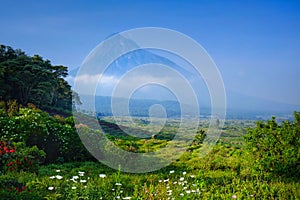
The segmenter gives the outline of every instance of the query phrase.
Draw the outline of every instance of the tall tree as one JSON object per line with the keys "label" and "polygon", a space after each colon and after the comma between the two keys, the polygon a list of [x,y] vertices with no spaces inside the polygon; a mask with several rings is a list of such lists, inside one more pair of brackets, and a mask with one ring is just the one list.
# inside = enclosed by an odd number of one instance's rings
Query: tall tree
{"label": "tall tree", "polygon": [[53,66],[49,60],[44,60],[40,55],[35,55],[31,57],[26,55],[24,52],[18,49],[16,50],[8,46],[0,45],[0,100],[4,100],[7,101],[11,99],[16,99],[21,104],[25,105],[29,103],[32,103],[41,108],[52,107],[71,110],[72,106],[72,93],[71,88],[67,81],[64,79],[68,74],[67,67],[61,65]]}

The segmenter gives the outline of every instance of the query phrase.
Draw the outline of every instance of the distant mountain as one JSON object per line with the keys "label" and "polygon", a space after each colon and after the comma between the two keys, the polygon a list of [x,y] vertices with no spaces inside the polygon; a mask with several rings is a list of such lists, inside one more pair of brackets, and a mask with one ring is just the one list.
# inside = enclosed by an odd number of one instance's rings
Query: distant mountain
{"label": "distant mountain", "polygon": [[[118,34],[113,34],[114,38],[112,42],[103,44],[104,47],[92,53],[89,57],[94,59],[87,59],[82,69],[78,67],[74,69],[69,72],[69,76],[74,77],[76,76],[78,71],[81,70],[80,74],[90,74],[95,75],[100,67],[105,67],[103,63],[108,60],[110,61],[113,57],[117,55],[119,57],[111,63],[107,68],[105,75],[121,76],[133,68],[140,65],[152,63],[162,64],[167,66],[178,71],[183,74],[189,76],[193,76],[193,73],[191,72],[192,68],[188,68],[187,65],[178,64],[167,58],[165,52],[164,56],[159,55],[159,50],[154,54],[154,50],[148,49],[140,49],[138,45],[133,41],[122,36]],[[105,51],[102,50],[105,49]]]}
{"label": "distant mountain", "polygon": [[[95,75],[99,73],[99,69],[108,61],[113,57],[123,53],[120,57],[112,62],[104,73],[107,76],[113,77],[117,79],[139,65],[154,63],[162,64],[170,67],[186,78],[191,84],[200,103],[200,114],[204,117],[210,116],[210,97],[204,81],[197,75],[195,69],[188,63],[172,59],[164,54],[160,54],[150,49],[141,49],[135,50],[139,47],[135,42],[118,34],[113,34],[114,40],[109,43],[103,43],[103,47],[97,51],[93,51],[88,57],[83,66],[75,69],[71,70],[67,79],[72,86],[74,86],[74,79],[78,74],[83,75]],[[227,99],[227,118],[243,118],[248,119],[267,118],[272,115],[286,116],[290,116],[293,111],[300,110],[300,106],[285,104],[237,93],[230,91],[226,91]],[[148,116],[149,110],[153,105],[158,104],[162,105],[165,109],[168,117],[177,117],[181,116],[180,105],[178,101],[174,100],[174,96],[164,93],[156,88],[149,88],[146,93],[141,92],[136,94],[134,99],[130,99],[129,104],[130,115],[135,116]],[[86,86],[82,83],[81,91],[78,91],[83,103],[80,109],[91,111],[95,111],[101,115],[112,115],[111,104],[111,98],[114,85],[108,84],[109,86],[105,84],[99,85],[95,94],[95,105],[92,105],[91,94],[85,93],[89,85]],[[119,115],[126,114],[126,110],[121,110],[127,108],[128,98],[115,98],[118,106]],[[171,78],[166,74],[161,74],[159,70],[154,72],[149,70],[150,75],[163,79]],[[195,114],[195,109],[186,103],[181,105],[188,110],[191,117]]]}
{"label": "distant mountain", "polygon": [[[71,70],[67,79],[70,84],[74,87],[74,78],[80,76],[85,78],[101,74],[103,79],[99,81],[106,81],[105,84],[99,84],[95,94],[98,96],[113,96],[112,91],[118,80],[120,80],[123,75],[137,67],[146,64],[151,64],[151,67],[145,69],[136,76],[137,78],[141,77],[146,77],[147,80],[154,80],[153,82],[160,80],[173,80],[177,82],[180,76],[185,78],[186,81],[190,83],[192,87],[201,88],[201,92],[206,94],[200,99],[204,101],[204,96],[208,97],[208,93],[205,89],[205,84],[201,84],[196,80],[197,78],[195,69],[187,62],[177,56],[170,53],[164,52],[162,50],[144,49],[139,49],[138,45],[133,41],[117,34],[113,34],[114,40],[108,43],[104,42],[102,48],[97,49],[94,51],[87,57],[82,66]],[[156,96],[149,95],[149,98],[161,100],[174,100],[174,95],[163,90],[157,90],[157,88],[147,88],[148,94],[153,94]],[[80,94],[91,94],[91,91],[87,93],[87,88],[89,88],[88,81],[81,78],[77,79],[77,92]],[[164,66],[168,66],[168,69],[164,70],[158,70],[161,69],[157,65]],[[144,97],[146,94],[141,92],[136,94],[139,97]],[[108,66],[104,66],[111,61],[113,62]],[[105,71],[102,73],[103,67],[107,67]],[[176,71],[179,75],[175,77]],[[118,59],[113,60],[114,56]],[[182,85],[178,85],[178,87],[182,87]],[[172,73],[169,73],[171,69]]]}

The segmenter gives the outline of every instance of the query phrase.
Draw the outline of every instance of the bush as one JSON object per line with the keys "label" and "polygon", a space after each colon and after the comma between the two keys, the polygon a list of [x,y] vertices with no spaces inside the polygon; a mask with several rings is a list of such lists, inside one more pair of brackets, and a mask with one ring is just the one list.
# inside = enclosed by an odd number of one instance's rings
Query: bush
{"label": "bush", "polygon": [[[47,113],[40,110],[31,105],[30,107],[24,108],[20,108],[13,103],[12,104],[14,109],[7,109],[2,104],[2,113],[0,116],[0,138],[17,142],[23,142],[30,147],[36,146],[46,153],[45,163],[50,163],[59,160],[62,162],[67,161],[85,161],[93,159],[89,152],[85,148],[80,139],[76,131],[73,119],[73,117],[65,118],[57,115],[53,117]],[[2,114],[5,110],[6,114]],[[9,110],[11,114],[7,114]]]}
{"label": "bush", "polygon": [[4,141],[0,141],[0,159],[1,163],[0,170],[4,173],[10,171],[18,171],[16,172],[23,171],[36,172],[38,171],[38,167],[40,163],[45,157],[45,152],[44,152],[40,150],[35,146],[31,147],[26,147],[24,143],[18,142],[20,143],[12,143]]}
{"label": "bush", "polygon": [[38,199],[42,199],[43,197],[39,195],[39,192],[30,190],[27,186],[27,182],[28,182],[36,177],[34,174],[23,172],[19,173],[8,173],[0,176],[0,195],[1,199],[13,199],[18,200],[18,199],[22,200],[27,199],[33,199],[31,200]]}
{"label": "bush", "polygon": [[43,162],[46,156],[45,152],[37,148],[37,146],[27,147],[26,148],[25,143],[20,142],[18,143],[14,143],[16,150],[14,158],[9,164],[11,165],[9,166],[11,170],[22,171],[34,172],[38,172],[38,170],[39,164]]}
{"label": "bush", "polygon": [[16,150],[15,149],[15,148],[11,143],[6,141],[1,141],[0,139],[0,172],[5,169],[5,168],[8,164],[13,158]]}
{"label": "bush", "polygon": [[251,152],[255,159],[254,166],[256,170],[261,171],[271,172],[279,175],[298,178],[300,177],[300,112],[294,112],[294,122],[283,121],[281,125],[277,123],[275,117],[274,117],[266,122],[257,122],[256,127],[248,129],[248,133],[244,137],[246,141],[247,145],[247,149]]}

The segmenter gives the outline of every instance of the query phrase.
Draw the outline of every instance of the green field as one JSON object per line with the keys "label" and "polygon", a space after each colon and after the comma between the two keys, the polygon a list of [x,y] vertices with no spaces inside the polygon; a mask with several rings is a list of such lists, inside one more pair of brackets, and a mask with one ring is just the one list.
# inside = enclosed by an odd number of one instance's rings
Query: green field
{"label": "green field", "polygon": [[[118,170],[110,168],[100,162],[92,161],[74,161],[66,162],[59,159],[53,163],[39,165],[37,172],[29,172],[25,170],[2,172],[0,179],[0,193],[1,199],[300,199],[300,181],[295,177],[282,176],[271,171],[259,170],[254,164],[255,157],[245,147],[245,141],[243,136],[247,133],[247,128],[255,128],[255,122],[250,120],[230,120],[225,123],[218,141],[206,157],[200,156],[206,131],[208,127],[208,121],[202,119],[199,124],[199,130],[194,140],[180,157],[169,165],[157,171],[146,173],[135,174],[122,172],[121,165]],[[129,152],[142,153],[156,151],[164,147],[173,139],[179,124],[178,120],[169,120],[159,133],[154,136],[152,131],[155,127],[148,126],[147,120],[140,118],[135,118],[134,126],[125,118],[121,119],[122,123],[121,128],[115,124],[111,117],[100,120],[101,129],[98,133],[102,133],[119,147]],[[93,126],[95,120],[87,117],[85,123],[81,125],[90,130],[99,128]],[[178,144],[184,143],[184,137],[177,140]],[[143,136],[143,138],[136,137]]]}

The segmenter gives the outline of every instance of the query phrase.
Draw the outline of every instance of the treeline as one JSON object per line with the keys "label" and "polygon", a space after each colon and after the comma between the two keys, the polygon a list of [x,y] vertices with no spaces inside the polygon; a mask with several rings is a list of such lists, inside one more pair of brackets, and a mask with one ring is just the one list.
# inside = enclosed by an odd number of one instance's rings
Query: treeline
{"label": "treeline", "polygon": [[[10,46],[0,45],[0,101],[8,101],[13,99],[17,101],[18,103],[26,106],[29,102],[44,110],[51,110],[53,109],[69,111],[72,109],[72,98],[73,93],[69,84],[64,78],[68,75],[67,68],[66,66],[58,65],[52,65],[49,60],[44,60],[40,55],[29,56],[19,49],[14,49]],[[79,99],[77,103],[80,103]]]}

